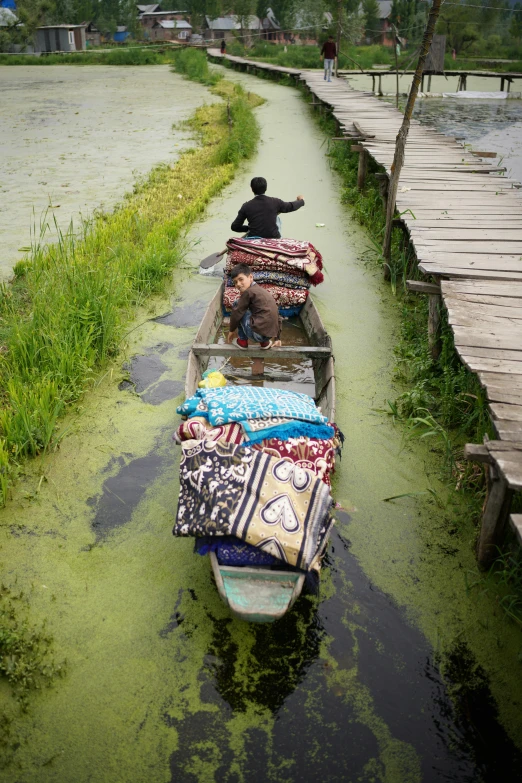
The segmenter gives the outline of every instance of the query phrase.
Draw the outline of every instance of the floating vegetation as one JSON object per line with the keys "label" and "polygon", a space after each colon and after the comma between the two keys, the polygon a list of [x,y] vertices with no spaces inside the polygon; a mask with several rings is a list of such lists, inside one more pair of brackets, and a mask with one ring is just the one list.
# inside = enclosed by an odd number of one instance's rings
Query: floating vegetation
{"label": "floating vegetation", "polygon": [[20,703],[23,709],[27,708],[28,696],[31,691],[49,684],[57,674],[63,674],[65,663],[56,663],[52,657],[52,639],[43,626],[39,628],[31,625],[29,618],[28,600],[23,592],[18,592],[1,583],[0,588],[0,679],[7,680],[15,697]]}

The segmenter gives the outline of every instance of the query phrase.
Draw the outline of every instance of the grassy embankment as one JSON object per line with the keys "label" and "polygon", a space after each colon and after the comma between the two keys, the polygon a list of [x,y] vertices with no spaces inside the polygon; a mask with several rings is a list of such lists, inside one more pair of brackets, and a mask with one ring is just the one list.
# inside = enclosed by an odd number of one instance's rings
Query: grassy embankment
{"label": "grassy embankment", "polygon": [[[452,331],[443,311],[441,333],[442,350],[438,360],[432,361],[427,337],[428,297],[407,293],[405,280],[421,278],[412,247],[403,246],[402,232],[397,228],[393,233],[391,268],[391,285],[401,317],[400,339],[396,348],[396,377],[405,390],[397,399],[388,401],[388,413],[404,426],[406,438],[420,437],[429,441],[434,452],[439,454],[442,474],[447,483],[449,496],[466,502],[452,503],[452,507],[463,509],[476,524],[479,520],[486,492],[485,474],[482,468],[463,459],[463,445],[468,442],[481,443],[485,434],[493,435],[485,393],[476,376],[462,364],[455,349]],[[385,224],[385,216],[377,181],[371,174],[384,171],[371,159],[365,189],[361,193],[357,187],[358,155],[345,144],[333,144],[328,152],[331,165],[340,174],[343,184],[342,198],[357,219],[368,231],[374,246],[369,263],[384,266],[381,247]],[[478,582],[475,575],[469,589],[492,591],[508,616],[522,626],[522,554],[515,540],[508,536],[505,546],[489,572]],[[321,118],[320,123],[329,136],[336,135],[332,120]],[[520,508],[522,497],[516,495],[513,508]],[[455,519],[455,527],[459,529],[459,522]]]}
{"label": "grassy embankment", "polygon": [[[24,459],[43,454],[59,442],[57,427],[60,418],[95,382],[98,372],[117,355],[128,322],[145,298],[163,290],[169,284],[171,271],[182,258],[184,231],[199,216],[209,202],[232,178],[241,161],[255,153],[260,131],[252,109],[264,101],[209,72],[204,53],[186,51],[175,61],[177,71],[212,87],[212,91],[228,100],[199,108],[189,122],[201,145],[184,153],[175,164],[157,166],[112,213],[98,215],[83,225],[79,233],[60,234],[56,245],[35,241],[30,254],[15,266],[13,280],[0,288],[0,504],[6,503],[13,482]],[[41,685],[59,669],[50,658],[50,640],[42,630],[32,628],[25,606],[27,598],[4,585],[0,586],[0,681],[5,677],[25,705],[29,689]]]}
{"label": "grassy embankment", "polygon": [[260,134],[252,110],[262,99],[244,92],[240,86],[224,82],[209,72],[204,54],[189,49],[178,56],[175,69],[198,81],[212,85],[213,91],[228,100],[198,109],[190,124],[200,137],[201,147],[185,152],[174,166],[160,165],[112,213],[99,215],[84,224],[79,234],[59,234],[59,242],[47,246],[41,241],[34,241],[30,255],[14,267],[14,281],[0,290],[0,472],[0,503],[4,503],[21,460],[41,454],[52,446],[59,417],[92,384],[96,371],[116,354],[126,321],[144,298],[162,289],[169,273],[181,257],[181,234],[205,207],[211,197],[229,182],[242,159],[252,156]]}

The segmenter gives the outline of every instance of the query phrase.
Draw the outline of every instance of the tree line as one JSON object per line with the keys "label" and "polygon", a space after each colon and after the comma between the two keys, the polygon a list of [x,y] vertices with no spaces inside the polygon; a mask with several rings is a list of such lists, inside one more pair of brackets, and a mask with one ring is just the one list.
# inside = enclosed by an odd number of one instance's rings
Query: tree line
{"label": "tree line", "polygon": [[[383,21],[378,0],[187,0],[172,4],[188,13],[195,31],[200,28],[206,15],[212,18],[232,13],[245,21],[251,14],[265,19],[270,8],[282,30],[289,33],[310,31],[311,36],[323,36],[327,32],[336,31],[340,25],[343,40],[353,44],[380,42]],[[511,5],[510,0],[452,0],[443,4],[436,32],[446,35],[448,51],[455,50],[457,54],[489,55],[522,45],[522,1]],[[37,26],[46,24],[94,22],[101,31],[111,33],[120,25],[124,25],[133,33],[139,33],[137,8],[134,0],[18,0],[16,13],[22,25],[0,28],[0,50],[5,42],[30,41]],[[402,43],[414,44],[421,40],[430,4],[424,0],[393,0],[388,20]],[[167,9],[171,2],[163,2],[163,8]]]}

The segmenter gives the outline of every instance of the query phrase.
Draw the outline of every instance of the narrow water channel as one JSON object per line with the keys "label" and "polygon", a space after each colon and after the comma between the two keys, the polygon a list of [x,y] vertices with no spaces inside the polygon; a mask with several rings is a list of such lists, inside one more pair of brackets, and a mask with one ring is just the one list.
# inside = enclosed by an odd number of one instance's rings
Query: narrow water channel
{"label": "narrow water channel", "polygon": [[[399,391],[391,383],[398,318],[389,290],[368,261],[369,243],[340,202],[339,182],[328,167],[323,140],[297,91],[251,77],[231,75],[269,100],[258,112],[263,137],[259,153],[190,233],[188,268],[176,272],[172,303],[140,314],[129,340],[125,369],[109,372],[66,424],[71,428],[61,447],[43,466],[46,479],[36,493],[38,465],[22,480],[16,500],[0,516],[0,561],[8,579],[29,590],[34,613],[46,618],[59,658],[67,657],[67,676],[34,698],[28,716],[20,716],[3,691],[0,695],[11,713],[17,742],[12,765],[2,773],[6,783],[147,783],[216,781],[331,782],[516,781],[522,760],[520,667],[522,654],[522,634],[506,620],[487,591],[472,587],[477,576],[472,547],[474,530],[460,521],[459,508],[448,508],[436,458],[423,443],[405,443],[401,428],[382,412]],[[337,386],[337,421],[347,439],[334,481],[334,494],[341,505],[318,597],[302,596],[290,614],[271,627],[248,625],[232,618],[217,596],[207,559],[192,554],[192,541],[171,537],[177,498],[177,448],[173,443],[188,348],[219,279],[197,275],[198,259],[223,247],[237,209],[249,196],[248,182],[253,174],[267,177],[270,193],[289,200],[303,192],[306,208],[284,218],[284,234],[312,241],[323,252],[327,281],[313,293],[335,347]]]}

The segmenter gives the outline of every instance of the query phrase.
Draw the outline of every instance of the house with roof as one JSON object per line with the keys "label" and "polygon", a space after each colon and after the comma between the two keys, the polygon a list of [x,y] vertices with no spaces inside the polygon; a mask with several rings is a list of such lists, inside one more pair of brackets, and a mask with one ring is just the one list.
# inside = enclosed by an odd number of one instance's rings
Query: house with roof
{"label": "house with roof", "polygon": [[94,23],[95,22],[84,22],[85,30],[86,44],[88,48],[96,47],[101,45],[101,32]]}
{"label": "house with roof", "polygon": [[68,52],[81,51],[86,49],[86,45],[85,24],[76,25],[72,24],[59,24],[53,25],[40,26],[36,29],[35,42],[35,52]]}
{"label": "house with roof", "polygon": [[192,34],[192,27],[190,23],[184,20],[157,20],[148,31],[151,40],[188,42]]}
{"label": "house with roof", "polygon": [[206,15],[202,27],[202,34],[205,40],[230,40],[236,38],[241,34],[241,30],[246,31],[249,36],[254,35],[261,37],[263,29],[261,20],[256,16],[250,16],[241,20],[241,18],[232,14],[221,17],[213,18]]}
{"label": "house with roof", "polygon": [[189,14],[189,12],[185,10],[148,10],[153,6],[138,6],[147,9],[140,13],[139,17],[139,21],[146,38],[152,38],[151,31],[155,24],[162,21],[187,21]]}

